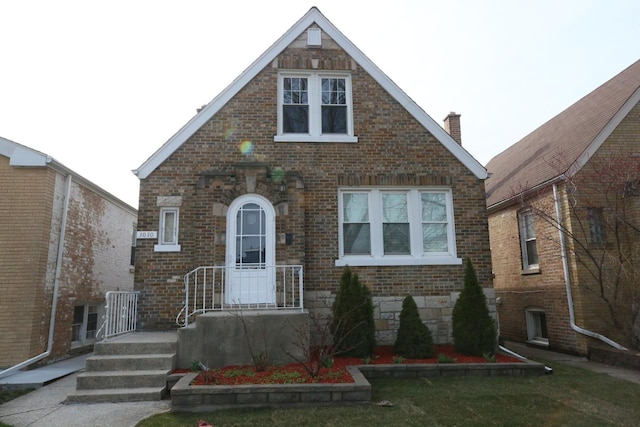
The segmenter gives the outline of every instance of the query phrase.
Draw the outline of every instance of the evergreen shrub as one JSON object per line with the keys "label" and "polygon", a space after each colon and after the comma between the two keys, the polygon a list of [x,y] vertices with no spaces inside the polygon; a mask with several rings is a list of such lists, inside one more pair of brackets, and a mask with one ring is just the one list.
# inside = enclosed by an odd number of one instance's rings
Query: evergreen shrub
{"label": "evergreen shrub", "polygon": [[481,356],[485,354],[494,354],[496,350],[497,336],[495,324],[489,313],[485,295],[478,281],[475,270],[470,259],[467,259],[465,264],[464,287],[454,307],[452,317],[453,338],[456,351],[466,355]]}
{"label": "evergreen shrub", "polygon": [[394,352],[406,358],[419,359],[435,357],[435,349],[431,333],[428,327],[421,320],[416,303],[412,296],[408,295],[403,301],[402,308],[400,315],[400,322],[396,340],[394,346]]}
{"label": "evergreen shrub", "polygon": [[348,267],[344,268],[338,293],[332,307],[332,320],[330,326],[333,339],[335,353],[355,357],[366,357],[372,355],[375,345],[375,329],[372,298],[369,290],[360,280],[357,274]]}

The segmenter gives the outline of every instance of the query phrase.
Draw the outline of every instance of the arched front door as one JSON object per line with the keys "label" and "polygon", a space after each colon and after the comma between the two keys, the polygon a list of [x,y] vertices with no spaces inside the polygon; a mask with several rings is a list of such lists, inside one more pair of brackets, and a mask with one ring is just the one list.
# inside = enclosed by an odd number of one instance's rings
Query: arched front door
{"label": "arched front door", "polygon": [[275,211],[271,203],[263,197],[258,195],[246,195],[240,197],[233,202],[228,210],[227,219],[227,282],[225,303],[230,304],[275,304]]}

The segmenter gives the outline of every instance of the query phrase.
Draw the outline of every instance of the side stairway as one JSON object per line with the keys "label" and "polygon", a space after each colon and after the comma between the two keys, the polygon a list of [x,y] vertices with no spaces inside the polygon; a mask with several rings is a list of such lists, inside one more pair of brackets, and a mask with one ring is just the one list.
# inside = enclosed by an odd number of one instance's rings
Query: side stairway
{"label": "side stairway", "polygon": [[177,332],[136,332],[97,343],[94,348],[94,355],[87,359],[85,372],[77,376],[76,391],[68,396],[67,403],[87,403],[161,400],[167,392],[167,378],[175,367],[177,347]]}

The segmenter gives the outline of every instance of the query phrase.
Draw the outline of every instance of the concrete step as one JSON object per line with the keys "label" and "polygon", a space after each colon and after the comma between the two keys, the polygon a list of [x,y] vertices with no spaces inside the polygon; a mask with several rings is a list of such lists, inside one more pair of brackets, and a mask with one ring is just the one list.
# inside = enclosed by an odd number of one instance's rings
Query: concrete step
{"label": "concrete step", "polygon": [[108,389],[121,388],[166,387],[167,377],[172,370],[136,370],[134,371],[109,371],[85,372],[78,375],[76,380],[76,390]]}
{"label": "concrete step", "polygon": [[77,390],[68,395],[66,403],[94,403],[117,402],[152,401],[158,401],[162,399],[166,391],[166,387],[141,387],[139,388],[120,388],[93,390]]}
{"label": "concrete step", "polygon": [[177,346],[176,342],[118,342],[102,341],[94,345],[94,354],[99,356],[104,355],[128,355],[151,354],[166,354],[175,353],[177,350]]}
{"label": "concrete step", "polygon": [[147,370],[172,370],[175,365],[176,354],[149,354],[127,355],[95,355],[86,359],[86,372],[112,371],[124,371]]}

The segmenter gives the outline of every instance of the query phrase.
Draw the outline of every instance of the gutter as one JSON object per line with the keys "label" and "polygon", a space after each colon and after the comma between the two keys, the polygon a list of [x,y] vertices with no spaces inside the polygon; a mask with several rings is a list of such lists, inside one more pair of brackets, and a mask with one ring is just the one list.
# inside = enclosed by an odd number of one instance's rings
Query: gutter
{"label": "gutter", "polygon": [[60,281],[63,257],[63,253],[65,244],[66,224],[67,220],[72,178],[72,174],[67,174],[65,184],[65,193],[62,217],[57,254],[53,293],[49,329],[47,350],[43,353],[32,358],[15,365],[0,372],[0,378],[6,377],[21,369],[39,361],[51,355],[54,339],[55,322],[59,293]]}
{"label": "gutter", "polygon": [[558,197],[557,184],[553,183],[553,190],[554,202],[556,213],[556,219],[558,226],[563,266],[563,271],[565,279],[565,283],[570,319],[570,325],[573,330],[584,335],[601,340],[603,342],[619,350],[627,350],[627,348],[600,334],[580,327],[575,322],[575,317],[573,305],[573,301],[567,256],[564,234],[561,227],[562,223],[562,218],[560,209],[560,205]]}

